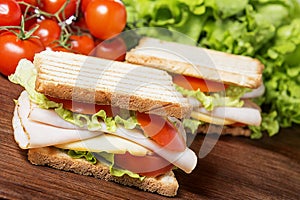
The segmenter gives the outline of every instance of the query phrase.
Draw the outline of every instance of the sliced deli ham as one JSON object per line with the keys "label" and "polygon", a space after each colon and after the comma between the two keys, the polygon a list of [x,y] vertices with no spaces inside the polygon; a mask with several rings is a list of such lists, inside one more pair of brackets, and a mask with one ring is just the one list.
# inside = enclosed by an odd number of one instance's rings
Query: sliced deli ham
{"label": "sliced deli ham", "polygon": [[[13,125],[15,138],[17,143],[19,144],[20,148],[24,149],[42,147],[65,143],[72,142],[93,137],[103,134],[102,132],[93,132],[86,130],[69,129],[65,129],[47,125],[48,124],[39,123],[29,120],[28,116],[30,112],[30,101],[27,92],[23,91],[18,100],[15,110],[15,115],[13,119]],[[47,118],[44,119],[47,120]]]}
{"label": "sliced deli ham", "polygon": [[[86,130],[75,129],[71,129],[72,127],[68,122],[64,122],[58,115],[54,115],[55,111],[51,110],[40,109],[34,106],[30,108],[30,101],[26,92],[24,92],[20,95],[16,109],[17,117],[14,117],[14,121],[19,122],[15,127],[14,125],[16,141],[22,149],[31,148],[58,145],[65,143],[70,143],[83,140],[103,134],[103,132],[109,133],[115,136],[122,138],[139,145],[152,151],[159,155],[187,173],[189,173],[195,168],[197,161],[197,157],[191,149],[187,148],[181,152],[172,151],[160,146],[142,134],[141,130],[136,129],[132,130],[128,130],[121,126],[118,127],[116,132],[111,132],[106,129],[105,123],[102,123],[102,130],[100,131],[94,132]],[[53,126],[52,124],[57,123],[62,127]],[[51,117],[44,118],[40,116],[48,116],[49,113]]]}
{"label": "sliced deli ham", "polygon": [[261,122],[262,118],[261,117],[260,111],[254,108],[242,107],[217,107],[212,111],[208,111],[204,108],[200,108],[196,110],[198,112],[210,115],[218,118],[222,118],[227,120],[231,120],[237,122],[243,123],[248,125],[252,125],[259,126]]}

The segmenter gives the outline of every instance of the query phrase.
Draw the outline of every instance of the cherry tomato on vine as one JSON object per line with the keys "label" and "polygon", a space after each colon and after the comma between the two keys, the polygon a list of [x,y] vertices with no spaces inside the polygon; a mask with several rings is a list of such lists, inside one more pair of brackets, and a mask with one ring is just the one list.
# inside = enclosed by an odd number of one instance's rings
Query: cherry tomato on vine
{"label": "cherry tomato on vine", "polygon": [[[37,6],[37,0],[15,0],[18,2],[24,2],[33,6]],[[25,5],[19,4],[22,12],[23,14],[25,11],[27,6]],[[34,9],[29,9],[32,10]]]}
{"label": "cherry tomato on vine", "polygon": [[35,18],[25,19],[25,30],[29,31],[34,24],[36,24],[38,19],[34,17]]}
{"label": "cherry tomato on vine", "polygon": [[47,47],[51,49],[53,51],[59,51],[66,52],[70,52],[75,53],[69,48],[67,48],[62,45],[57,41],[53,41],[55,42],[50,43]]}
{"label": "cherry tomato on vine", "polygon": [[80,35],[82,36],[74,35],[70,36],[70,39],[71,47],[70,47],[74,52],[86,55],[89,55],[93,50],[95,46],[95,45],[94,41],[92,37],[86,34],[87,35]]}
{"label": "cherry tomato on vine", "polygon": [[59,39],[61,33],[61,29],[57,22],[54,20],[48,19],[46,19],[41,21],[36,23],[37,24],[32,25],[30,29],[35,27],[35,26],[39,25],[38,29],[33,33],[33,35],[38,36],[44,45],[45,46],[47,46],[52,42]]}
{"label": "cherry tomato on vine", "polygon": [[[39,4],[39,8],[42,10],[52,14],[54,14],[68,1],[66,0],[40,0]],[[76,6],[77,2],[76,0],[70,0],[63,12],[59,15],[61,19],[66,19],[75,14],[76,10]]]}
{"label": "cherry tomato on vine", "polygon": [[0,0],[0,26],[16,26],[20,25],[21,19],[22,14],[21,9],[18,3],[14,0]]}
{"label": "cherry tomato on vine", "polygon": [[5,32],[0,35],[0,50],[1,48],[0,55],[1,60],[0,65],[0,72],[7,76],[11,74],[15,71],[17,65],[20,59],[25,58],[32,61],[34,57],[35,53],[41,52],[45,49],[42,43],[39,39],[35,38],[24,39],[24,40],[18,38],[18,36],[13,33],[9,32]]}
{"label": "cherry tomato on vine", "polygon": [[80,16],[79,19],[74,22],[71,27],[72,27],[72,30],[77,31],[79,29],[84,32],[89,32],[89,30],[86,24],[86,22],[84,18],[85,17]]}
{"label": "cherry tomato on vine", "polygon": [[125,60],[126,49],[126,45],[123,39],[119,37],[108,40],[106,40],[102,42],[101,42],[96,46],[95,51],[96,52],[95,55],[97,57],[108,59],[110,60],[123,61]]}
{"label": "cherry tomato on vine", "polygon": [[91,0],[81,0],[81,4],[80,7],[82,12],[85,12],[86,9],[88,4],[89,4]]}
{"label": "cherry tomato on vine", "polygon": [[93,0],[89,2],[85,11],[85,17],[87,25],[92,35],[100,39],[105,40],[111,38],[116,35],[120,33],[124,28],[126,24],[126,11],[125,7],[122,2],[118,1],[106,0]]}

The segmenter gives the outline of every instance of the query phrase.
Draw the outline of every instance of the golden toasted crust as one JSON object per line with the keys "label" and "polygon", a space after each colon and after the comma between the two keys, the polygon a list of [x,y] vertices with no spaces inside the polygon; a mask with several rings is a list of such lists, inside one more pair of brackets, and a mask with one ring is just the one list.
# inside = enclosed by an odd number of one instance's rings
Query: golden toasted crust
{"label": "golden toasted crust", "polygon": [[83,159],[74,159],[69,156],[65,153],[58,149],[54,147],[44,147],[42,148],[28,149],[28,159],[32,164],[39,165],[44,165],[52,167],[60,170],[69,171],[82,175],[91,176],[104,180],[108,181],[112,181],[128,186],[133,186],[145,191],[156,193],[166,196],[176,196],[178,188],[178,183],[172,171],[164,175],[155,178],[151,177],[146,177],[142,182],[138,179],[132,178],[126,175],[119,177],[112,176],[109,171],[109,167],[106,165],[99,162],[94,165]]}
{"label": "golden toasted crust", "polygon": [[35,56],[34,63],[38,71],[36,82],[36,91],[55,98],[79,101],[79,102],[92,103],[103,105],[111,105],[125,109],[143,112],[150,112],[154,114],[173,116],[179,118],[187,117],[190,113],[192,108],[187,101],[173,86],[172,79],[166,72],[150,68],[137,66],[129,63],[114,62],[102,59],[69,53],[45,51]]}
{"label": "golden toasted crust", "polygon": [[228,84],[252,88],[258,88],[262,83],[262,72],[264,68],[263,64],[256,59],[244,56],[235,55],[213,50],[164,41],[146,37],[141,39],[139,45],[126,54],[126,61],[128,62],[165,70],[172,73],[221,82]]}

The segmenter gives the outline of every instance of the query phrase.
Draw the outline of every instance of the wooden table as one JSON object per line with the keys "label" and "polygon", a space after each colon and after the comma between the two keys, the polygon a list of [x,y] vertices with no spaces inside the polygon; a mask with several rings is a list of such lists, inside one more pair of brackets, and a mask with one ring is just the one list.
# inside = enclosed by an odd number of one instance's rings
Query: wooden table
{"label": "wooden table", "polygon": [[[199,159],[197,167],[192,173],[188,175],[179,170],[175,171],[180,187],[176,199],[209,199],[213,198],[226,199],[300,199],[300,127],[296,126],[292,128],[283,130],[277,135],[271,138],[265,137],[261,140],[251,140],[247,138],[226,136],[221,138],[210,154],[203,159]],[[169,199],[158,195],[141,191],[114,183],[102,181],[92,177],[88,177],[41,166],[33,166],[27,160],[26,151],[19,148],[16,144],[13,138],[13,132],[11,124],[12,114],[14,106],[13,99],[17,98],[22,88],[9,82],[5,77],[0,76],[0,147],[0,198],[15,199],[129,199]],[[197,136],[191,147],[197,154],[205,136]]]}

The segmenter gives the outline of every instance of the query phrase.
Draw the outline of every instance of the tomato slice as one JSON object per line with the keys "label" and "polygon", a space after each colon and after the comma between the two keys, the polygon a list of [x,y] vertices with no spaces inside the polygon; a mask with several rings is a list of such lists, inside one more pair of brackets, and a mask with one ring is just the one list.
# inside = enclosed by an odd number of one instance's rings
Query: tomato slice
{"label": "tomato slice", "polygon": [[237,127],[243,127],[248,126],[246,124],[239,122],[235,122],[235,123],[230,125],[230,126]]}
{"label": "tomato slice", "polygon": [[200,89],[200,91],[205,92],[215,92],[224,91],[228,86],[225,84],[214,81],[206,80],[188,76],[180,75],[177,75],[173,76],[173,82],[178,85],[186,89],[192,90],[196,90]]}
{"label": "tomato slice", "polygon": [[114,159],[115,165],[116,165],[121,168],[124,169],[137,173],[143,176],[154,177],[164,174],[171,170],[173,168],[173,164],[170,163],[166,160],[161,157],[156,155],[136,156],[130,154],[130,153],[126,152],[125,154],[116,154],[114,155]]}
{"label": "tomato slice", "polygon": [[47,96],[48,99],[55,102],[60,103],[62,103],[64,108],[71,111],[76,113],[87,114],[94,114],[100,111],[100,110],[104,110],[106,112],[107,116],[111,117],[117,115],[117,114],[119,111],[119,109],[115,107],[111,107],[110,105],[99,105],[90,103],[86,103],[78,102],[70,100],[65,100],[51,97]]}
{"label": "tomato slice", "polygon": [[176,127],[170,122],[162,117],[158,115],[141,113],[137,112],[137,119],[143,130],[145,134],[155,141],[158,144],[162,146],[167,149],[174,151],[183,151],[186,149],[186,145],[185,141],[183,137],[178,131]]}

